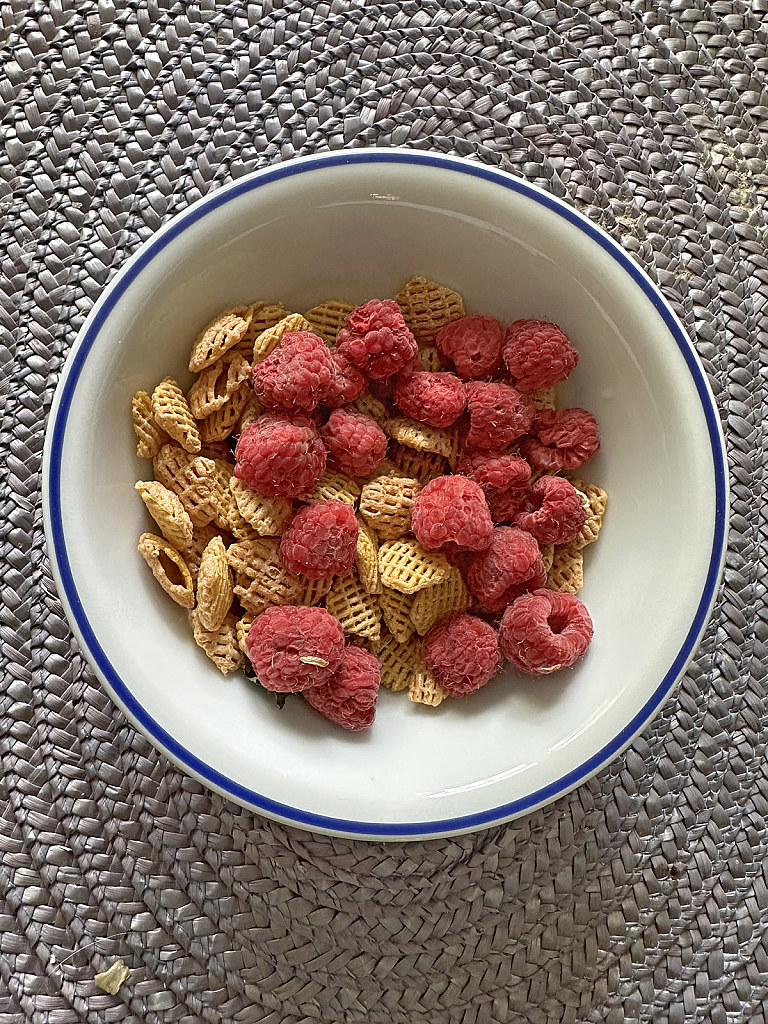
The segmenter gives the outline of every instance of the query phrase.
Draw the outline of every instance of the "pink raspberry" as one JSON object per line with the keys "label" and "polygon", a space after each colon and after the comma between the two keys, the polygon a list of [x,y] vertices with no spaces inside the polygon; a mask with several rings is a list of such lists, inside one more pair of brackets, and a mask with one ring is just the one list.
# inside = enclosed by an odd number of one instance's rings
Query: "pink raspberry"
{"label": "pink raspberry", "polygon": [[308,417],[298,416],[292,419],[276,414],[266,414],[247,426],[238,439],[235,451],[236,464],[234,474],[256,491],[268,496],[294,497],[311,491],[325,471],[327,456],[326,450],[314,425]]}
{"label": "pink raspberry", "polygon": [[501,353],[504,331],[502,324],[497,320],[488,316],[473,315],[455,321],[445,326],[437,335],[436,343],[440,352],[452,360],[459,376],[466,380],[481,379],[491,376],[501,363]]}
{"label": "pink raspberry", "polygon": [[336,409],[331,414],[326,424],[321,428],[320,432],[328,452],[331,464],[352,475],[359,476],[368,476],[380,466],[386,455],[388,440],[382,429],[372,417],[345,409]]}
{"label": "pink raspberry", "polygon": [[477,451],[463,454],[455,468],[456,473],[464,475],[478,483],[484,490],[486,497],[513,489],[527,488],[531,475],[531,469],[525,460],[516,455],[504,452]]}
{"label": "pink raspberry", "polygon": [[528,497],[528,488],[511,488],[506,491],[487,493],[487,501],[493,522],[498,525],[510,523],[523,507]]}
{"label": "pink raspberry", "polygon": [[501,652],[515,667],[526,673],[543,674],[571,665],[585,653],[593,637],[593,623],[585,606],[573,594],[539,589],[517,598],[504,614],[499,629]]}
{"label": "pink raspberry", "polygon": [[488,546],[493,527],[485,497],[480,485],[460,475],[438,477],[426,484],[418,494],[411,511],[411,530],[426,551],[437,551],[450,542],[460,548],[479,551]]}
{"label": "pink raspberry", "polygon": [[476,555],[466,575],[466,581],[469,588],[485,607],[493,611],[503,610],[510,588],[519,587],[526,589],[542,586],[547,579],[538,543],[530,534],[516,528],[502,526],[494,528],[489,545],[485,550]]}
{"label": "pink raspberry", "polygon": [[280,558],[289,569],[296,573],[301,573],[311,579],[322,579],[334,576],[348,576],[354,563],[359,527],[352,507],[336,498],[313,503],[300,508],[282,536],[279,550]]}
{"label": "pink raspberry", "polygon": [[599,432],[596,418],[586,410],[577,407],[564,409],[541,411],[535,418],[531,430],[535,436],[525,439],[521,444],[521,451],[532,467],[542,469],[550,473],[579,467],[595,455],[600,446]]}
{"label": "pink raspberry", "polygon": [[472,615],[464,614],[437,625],[426,635],[423,645],[423,655],[426,666],[451,696],[456,697],[464,696],[482,687],[498,672],[502,661],[496,632],[490,624]]}
{"label": "pink raspberry", "polygon": [[321,338],[307,331],[286,333],[277,348],[265,359],[253,367],[253,385],[255,393],[265,405],[278,411],[291,412],[301,411],[310,412],[326,398],[336,373],[336,366],[327,347]]}
{"label": "pink raspberry", "polygon": [[370,726],[374,720],[380,680],[380,664],[375,656],[362,647],[350,646],[345,649],[342,663],[326,684],[304,691],[306,701],[329,720],[351,731],[357,731]]}
{"label": "pink raspberry", "polygon": [[544,475],[536,481],[529,492],[529,499],[515,518],[515,524],[521,529],[528,532],[541,544],[565,544],[574,539],[580,532],[586,520],[586,512],[579,493],[568,480],[560,477]]}
{"label": "pink raspberry", "polygon": [[368,383],[364,374],[339,352],[331,349],[331,356],[335,366],[335,371],[324,400],[325,404],[333,408],[339,407],[355,401],[366,390]]}
{"label": "pink raspberry", "polygon": [[274,692],[297,692],[325,684],[341,664],[344,653],[344,635],[340,622],[323,608],[299,606],[281,606],[268,608],[254,619],[246,638],[248,654],[258,679],[262,686]]}
{"label": "pink raspberry", "polygon": [[520,391],[527,392],[548,388],[566,379],[578,363],[579,354],[562,331],[555,324],[534,320],[517,320],[508,327],[504,339],[502,352],[503,358]]}
{"label": "pink raspberry", "polygon": [[510,386],[500,383],[475,381],[466,385],[468,411],[470,419],[470,428],[466,440],[467,447],[481,449],[503,449],[528,431],[534,419],[535,410],[529,398]]}
{"label": "pink raspberry", "polygon": [[400,375],[395,391],[395,401],[405,415],[429,425],[443,429],[453,424],[463,412],[466,405],[466,396],[463,384],[455,375],[445,372],[430,372],[422,371]]}
{"label": "pink raspberry", "polygon": [[385,378],[402,370],[417,356],[417,343],[406,326],[400,307],[392,300],[372,300],[350,312],[346,319],[346,326],[340,330],[337,339],[338,350],[358,368],[374,379]]}

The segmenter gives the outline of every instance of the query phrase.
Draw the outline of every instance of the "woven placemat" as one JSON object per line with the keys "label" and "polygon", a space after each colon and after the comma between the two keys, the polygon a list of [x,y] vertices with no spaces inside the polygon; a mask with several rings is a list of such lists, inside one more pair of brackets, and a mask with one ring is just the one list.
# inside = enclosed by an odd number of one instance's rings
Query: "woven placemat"
{"label": "woven placemat", "polygon": [[[765,520],[761,504],[768,280],[765,154],[768,138],[767,1],[422,0],[368,5],[345,0],[221,4],[211,0],[0,0],[0,218],[0,411],[2,415],[2,811],[0,819],[0,1024],[81,1024],[86,1021],[450,1024],[658,1021],[763,1022],[768,991]],[[44,551],[39,494],[43,425],[66,351],[104,284],[138,244],[194,199],[251,170],[302,153],[376,144],[436,149],[505,168],[566,198],[621,241],[658,282],[698,345],[720,405],[728,439],[734,514],[724,588],[711,627],[679,694],[625,756],[570,796],[514,824],[454,840],[386,846],[312,836],[244,812],[179,773],[124,721],[82,660],[56,597]],[[98,991],[92,979],[120,956],[131,974],[116,997]]]}

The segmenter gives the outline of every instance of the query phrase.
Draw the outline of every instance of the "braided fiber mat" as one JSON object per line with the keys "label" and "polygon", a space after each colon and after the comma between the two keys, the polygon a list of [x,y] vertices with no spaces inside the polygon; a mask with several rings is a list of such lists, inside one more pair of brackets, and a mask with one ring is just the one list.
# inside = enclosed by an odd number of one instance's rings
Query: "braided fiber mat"
{"label": "braided fiber mat", "polygon": [[[768,1],[764,0],[529,0],[418,0],[366,5],[350,0],[218,4],[213,0],[0,0],[1,219],[0,332],[2,635],[0,874],[0,1024],[110,1022],[490,1024],[590,1021],[764,1022],[768,997],[768,804],[764,510],[761,506],[767,298]],[[711,627],[678,695],[624,757],[579,790],[521,821],[462,838],[401,845],[366,844],[306,834],[244,812],[182,775],[133,730],[103,693],[79,653],[57,600],[44,551],[39,494],[44,421],[67,349],[105,283],[140,242],[193,200],[245,172],[298,154],[372,144],[437,149],[506,168],[565,197],[619,240],[658,282],[697,344],[719,402],[728,439],[734,513],[725,582]],[[117,996],[102,993],[92,979],[120,956],[132,972]]]}

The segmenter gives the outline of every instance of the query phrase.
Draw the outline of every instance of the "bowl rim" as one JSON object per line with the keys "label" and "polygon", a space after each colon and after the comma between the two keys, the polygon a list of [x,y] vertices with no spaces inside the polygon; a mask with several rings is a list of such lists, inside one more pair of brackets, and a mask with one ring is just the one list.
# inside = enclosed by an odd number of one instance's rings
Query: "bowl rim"
{"label": "bowl rim", "polygon": [[[66,613],[82,651],[111,698],[150,741],[183,770],[227,798],[270,817],[301,828],[353,838],[395,840],[434,838],[491,827],[543,806],[577,787],[622,753],[653,718],[680,681],[695,652],[714,606],[725,563],[729,496],[725,442],[716,405],[701,362],[679,319],[657,286],[611,236],[570,205],[540,187],[500,169],[459,157],[422,150],[369,148],[300,157],[250,173],[196,201],[145,241],[108,284],[81,328],[66,361],[54,396],[45,436],[42,490],[45,535],[54,578]],[[702,594],[690,627],[668,671],[643,706],[614,738],[581,764],[553,782],[511,802],[471,814],[425,822],[372,822],[321,815],[271,799],[229,778],[184,747],[143,708],[108,659],[89,622],[77,590],[66,547],[61,506],[61,464],[66,425],[78,379],[95,340],[123,293],[165,246],[208,213],[250,191],[290,177],[330,167],[369,163],[407,164],[452,171],[490,182],[542,205],[584,232],[620,265],[654,305],[683,356],[696,387],[706,420],[714,468],[715,510],[710,559]]]}

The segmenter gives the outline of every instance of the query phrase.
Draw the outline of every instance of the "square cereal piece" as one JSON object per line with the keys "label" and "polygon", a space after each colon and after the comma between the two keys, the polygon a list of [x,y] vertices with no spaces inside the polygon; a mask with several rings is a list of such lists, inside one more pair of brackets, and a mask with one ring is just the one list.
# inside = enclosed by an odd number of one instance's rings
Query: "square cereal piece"
{"label": "square cereal piece", "polygon": [[407,534],[411,528],[411,510],[417,495],[421,489],[421,485],[417,479],[399,476],[378,476],[363,486],[360,498],[359,510],[366,522],[375,530],[378,537],[383,540],[395,540]]}
{"label": "square cereal piece", "polygon": [[449,694],[437,681],[425,666],[412,680],[409,688],[408,699],[413,702],[433,707],[438,707]]}
{"label": "square cereal piece", "polygon": [[190,355],[189,368],[190,372],[199,372],[213,364],[242,340],[248,329],[253,316],[254,306],[236,306],[217,315],[200,333]]}
{"label": "square cereal piece", "polygon": [[396,296],[395,300],[401,308],[406,323],[419,344],[432,343],[441,329],[449,323],[461,318],[465,315],[461,294],[422,276],[412,277]]}
{"label": "square cereal piece", "polygon": [[352,405],[352,408],[365,415],[369,416],[377,421],[381,427],[389,417],[389,413],[386,405],[369,391],[365,391]]}
{"label": "square cereal piece", "polygon": [[140,390],[132,397],[132,421],[137,440],[137,457],[151,459],[155,457],[162,446],[170,441],[169,435],[157,425],[152,412],[152,398],[146,391]]}
{"label": "square cereal piece", "polygon": [[413,595],[404,594],[383,586],[379,600],[385,624],[389,631],[398,643],[404,643],[412,637],[415,627],[410,615],[414,599]]}
{"label": "square cereal piece", "polygon": [[288,333],[311,330],[311,325],[301,314],[293,313],[288,313],[273,326],[265,330],[255,338],[252,361],[254,365],[266,359],[278,346],[284,335]]}
{"label": "square cereal piece", "polygon": [[304,496],[301,500],[307,503],[332,499],[340,500],[350,505],[354,506],[360,498],[361,488],[358,482],[352,477],[340,471],[326,469],[322,476],[311,492]]}
{"label": "square cereal piece", "polygon": [[213,519],[216,513],[216,500],[215,487],[216,469],[214,461],[203,457],[192,455],[176,444],[168,444],[163,446],[153,460],[154,478],[178,495],[194,526],[201,526]]}
{"label": "square cereal piece", "polygon": [[387,541],[379,548],[379,567],[383,585],[406,594],[411,594],[444,581],[450,573],[451,567],[445,556],[439,553],[427,552],[413,536],[397,540]]}
{"label": "square cereal piece", "polygon": [[203,419],[222,408],[230,398],[250,376],[250,365],[244,357],[236,351],[229,351],[213,364],[202,371],[189,390],[187,397],[190,410],[196,419]]}
{"label": "square cereal piece", "polygon": [[156,424],[163,430],[186,451],[192,454],[199,453],[201,446],[201,435],[188,403],[177,382],[172,377],[165,377],[152,393],[152,413]]}
{"label": "square cereal piece", "polygon": [[423,452],[432,452],[448,459],[455,458],[457,447],[456,439],[446,431],[439,428],[433,427],[405,417],[397,417],[385,421],[382,426],[387,436],[404,446]]}
{"label": "square cereal piece", "polygon": [[447,460],[444,456],[432,452],[420,451],[392,442],[390,454],[393,462],[406,476],[418,479],[423,486],[432,480],[449,472]]}
{"label": "square cereal piece", "polygon": [[569,545],[575,549],[580,549],[598,540],[607,503],[607,493],[596,485],[587,483],[580,479],[572,478],[571,483],[581,494],[587,517],[585,524],[580,533]]}
{"label": "square cereal piece", "polygon": [[301,574],[299,574],[303,589],[301,594],[295,603],[299,605],[312,606],[317,605],[328,593],[334,583],[334,577],[315,579],[310,579]]}
{"label": "square cereal piece", "polygon": [[190,615],[190,620],[193,626],[194,638],[197,644],[214,663],[219,670],[226,676],[238,669],[243,667],[246,661],[246,656],[238,643],[238,620],[236,616],[231,614],[227,615],[220,627],[215,630],[208,630],[201,624],[197,611],[193,611]]}
{"label": "square cereal piece", "polygon": [[328,299],[313,307],[304,314],[305,319],[310,323],[310,330],[324,340],[327,344],[331,345],[335,343],[339,330],[344,326],[346,317],[355,307],[346,301],[337,299]]}
{"label": "square cereal piece", "polygon": [[381,594],[382,587],[378,563],[378,539],[375,532],[359,514],[357,517],[359,530],[355,558],[355,563],[362,585],[368,594]]}
{"label": "square cereal piece", "polygon": [[242,515],[235,501],[229,512],[229,530],[237,540],[257,540],[261,535]]}
{"label": "square cereal piece", "polygon": [[199,421],[200,433],[203,443],[208,443],[222,441],[230,435],[238,423],[246,406],[251,389],[250,383],[246,380],[235,392],[229,396],[223,406],[210,415]]}
{"label": "square cereal piece", "polygon": [[301,578],[283,565],[279,557],[279,539],[260,537],[257,539],[238,541],[230,546],[227,551],[228,562],[238,578],[233,591],[245,610],[258,614],[272,605],[287,605],[296,604],[304,589]]}
{"label": "square cereal piece", "polygon": [[260,494],[249,487],[246,483],[235,476],[230,476],[229,485],[232,496],[241,517],[261,536],[279,537],[292,515],[293,507],[292,502],[282,497],[271,497]]}
{"label": "square cereal piece", "polygon": [[381,685],[394,692],[405,690],[409,688],[412,682],[419,674],[424,672],[424,666],[419,649],[419,645],[408,642],[399,642],[393,635],[385,635],[380,642],[380,646],[377,654],[381,663]]}
{"label": "square cereal piece", "polygon": [[583,588],[583,550],[575,548],[571,545],[562,546],[555,546],[552,565],[548,573],[547,580],[545,585],[546,589],[567,593],[576,594]]}
{"label": "square cereal piece", "polygon": [[469,603],[469,594],[460,571],[452,566],[451,570],[445,581],[415,593],[410,614],[411,619],[419,635],[423,636],[440,620],[459,615],[466,611]]}
{"label": "square cereal piece", "polygon": [[339,620],[345,633],[374,640],[380,638],[380,626],[381,610],[376,598],[368,593],[362,585],[354,569],[348,577],[336,579],[326,599],[326,610]]}

